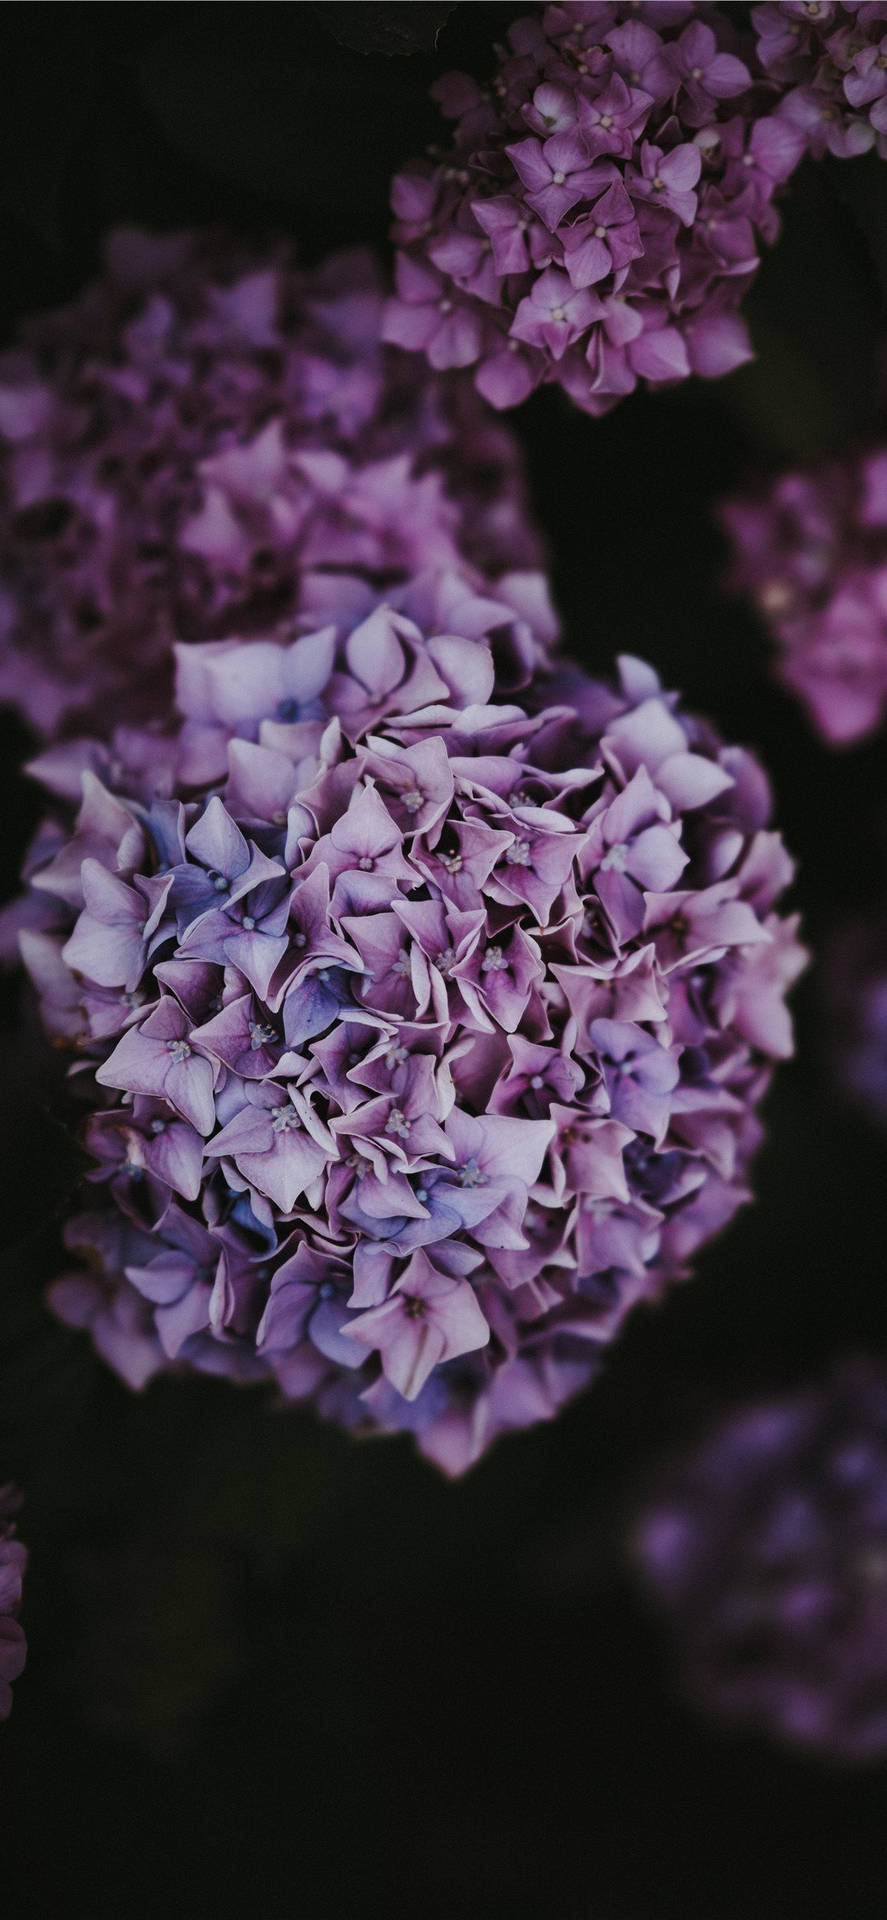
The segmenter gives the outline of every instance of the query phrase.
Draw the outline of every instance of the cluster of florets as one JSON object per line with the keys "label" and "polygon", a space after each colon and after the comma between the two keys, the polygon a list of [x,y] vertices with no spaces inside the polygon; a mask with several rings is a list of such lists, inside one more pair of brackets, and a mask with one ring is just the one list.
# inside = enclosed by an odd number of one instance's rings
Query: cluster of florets
{"label": "cluster of florets", "polygon": [[104,731],[108,721],[170,710],[172,642],[248,634],[283,619],[291,632],[321,624],[331,599],[338,619],[349,605],[355,619],[420,575],[453,571],[490,591],[503,573],[538,564],[540,542],[526,511],[520,459],[510,437],[458,377],[441,381],[380,345],[384,284],[369,253],[342,253],[316,269],[300,270],[289,244],[255,247],[212,234],[118,232],[108,241],[104,276],[69,307],[25,322],[17,347],[0,358],[0,696],[16,703],[46,738],[72,717]]}
{"label": "cluster of florets", "polygon": [[24,1632],[17,1617],[21,1602],[23,1578],[27,1563],[27,1551],[17,1536],[15,1517],[21,1503],[20,1496],[11,1484],[0,1487],[0,1722],[8,1717],[12,1703],[11,1683],[19,1677],[25,1664],[26,1644]]}
{"label": "cluster of florets", "polygon": [[887,452],[882,447],[779,475],[763,488],[724,505],[721,515],[732,544],[732,586],[752,595],[779,648],[777,672],[784,684],[800,697],[819,732],[833,745],[852,744],[880,726],[887,710]]}
{"label": "cluster of florets", "polygon": [[412,1430],[422,1450],[452,1474],[472,1463],[499,1432],[546,1418],[591,1377],[634,1301],[656,1297],[741,1203],[771,1061],[791,1051],[784,991],[803,963],[794,925],[772,910],[791,873],[759,766],[681,711],[647,666],[626,660],[617,689],[566,671],[534,682],[521,705],[501,703],[487,644],[380,606],[367,620],[282,643],[254,638],[178,648],[178,729],[169,735],[134,731],[49,752],[37,770],[59,798],[80,796],[76,824],[47,823],[34,850],[24,955],[54,1040],[77,1050],[73,1074],[92,1110],[86,1128],[97,1205],[67,1235],[89,1266],[56,1283],[53,1302],[135,1386],[169,1365],[277,1381],[283,1392],[358,1430]]}
{"label": "cluster of florets", "polygon": [[777,236],[776,194],[802,156],[806,140],[790,121],[771,114],[773,87],[752,82],[753,39],[739,33],[726,12],[685,4],[567,4],[510,26],[488,89],[461,75],[449,75],[433,89],[440,107],[456,124],[453,145],[444,156],[408,167],[393,182],[398,291],[385,320],[387,339],[426,354],[433,367],[473,366],[477,387],[496,408],[516,404],[541,382],[557,381],[586,412],[603,414],[642,380],[660,386],[691,374],[721,375],[751,356],[739,303],[759,264],[759,242]]}
{"label": "cluster of florets", "polygon": [[862,1360],[842,1365],[822,1387],[737,1412],[711,1431],[693,1455],[674,1468],[637,1530],[636,1551],[641,1573],[670,1626],[684,1677],[701,1705],[732,1720],[765,1729],[773,1736],[847,1762],[882,1759],[887,1751],[887,1376],[881,1366]]}
{"label": "cluster of florets", "polygon": [[845,4],[833,4],[828,0],[789,0],[789,4],[763,4],[752,9],[752,22],[757,39],[757,59],[767,76],[787,90],[778,106],[779,117],[800,134],[808,151],[818,158],[827,153],[846,159],[874,149],[887,158],[887,4],[872,4],[867,0],[850,0]]}

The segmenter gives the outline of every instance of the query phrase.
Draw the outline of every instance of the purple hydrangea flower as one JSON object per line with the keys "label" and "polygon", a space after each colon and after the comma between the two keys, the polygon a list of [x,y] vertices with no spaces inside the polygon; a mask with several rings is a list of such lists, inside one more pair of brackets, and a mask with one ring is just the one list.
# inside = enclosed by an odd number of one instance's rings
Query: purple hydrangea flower
{"label": "purple hydrangea flower", "polygon": [[887,5],[865,0],[847,0],[843,5],[824,0],[788,0],[787,4],[766,3],[752,8],[752,22],[757,38],[757,59],[764,72],[786,90],[776,112],[804,140],[806,149],[816,157],[829,153],[843,159],[874,149],[887,158]]}
{"label": "purple hydrangea flower", "polygon": [[665,1619],[685,1683],[700,1705],[723,1719],[763,1729],[777,1739],[848,1764],[882,1760],[887,1752],[887,1379],[882,1366],[864,1359],[842,1364],[820,1386],[737,1410],[709,1430],[693,1453],[670,1468],[636,1528],[634,1550],[642,1580]]}
{"label": "purple hydrangea flower", "polygon": [[558,382],[586,412],[601,415],[641,381],[668,385],[693,373],[717,377],[751,357],[739,302],[758,266],[760,241],[777,237],[775,199],[808,145],[807,131],[773,112],[773,83],[752,79],[753,40],[723,9],[640,5],[566,1],[509,27],[488,90],[453,74],[433,89],[443,113],[456,123],[452,148],[441,160],[414,163],[395,179],[392,195],[398,253],[396,296],[387,309],[385,337],[441,366],[473,367],[476,386],[496,409],[518,404],[540,382]]}
{"label": "purple hydrangea flower", "polygon": [[55,1283],[54,1304],[136,1388],[167,1365],[274,1381],[356,1431],[406,1430],[446,1472],[462,1472],[499,1434],[550,1416],[592,1376],[633,1304],[657,1297],[742,1202],[771,1061],[791,1051],[784,993],[803,961],[794,926],[773,910],[792,870],[778,836],[766,830],[769,801],[761,770],[683,710],[642,663],[625,659],[615,688],[564,668],[534,677],[520,704],[502,702],[481,620],[460,631],[452,603],[445,627],[422,626],[388,604],[294,640],[225,640],[177,649],[178,721],[169,733],[119,730],[111,742],[56,747],[35,764],[56,805],[29,861],[29,922],[21,943],[52,1037],[75,1050],[74,1084],[86,1103],[92,1211],[70,1224],[69,1245],[88,1262]]}
{"label": "purple hydrangea flower", "polygon": [[17,1617],[22,1597],[22,1583],[27,1564],[27,1551],[17,1537],[15,1518],[21,1503],[20,1496],[11,1484],[0,1487],[0,1722],[8,1717],[12,1706],[11,1683],[19,1677],[25,1664],[26,1650],[25,1635]]}
{"label": "purple hydrangea flower", "polygon": [[887,451],[880,446],[779,475],[765,486],[723,505],[721,516],[731,542],[731,585],[752,596],[779,650],[776,669],[780,679],[801,700],[815,727],[831,746],[852,745],[879,729],[887,712]]}
{"label": "purple hydrangea flower", "polygon": [[69,307],[25,321],[16,347],[0,359],[0,696],[19,706],[42,735],[50,738],[72,719],[104,732],[109,711],[117,720],[169,711],[172,643],[321,625],[330,593],[339,620],[350,600],[357,621],[381,592],[462,593],[490,603],[485,630],[496,628],[516,685],[537,655],[515,601],[538,599],[540,543],[528,514],[519,451],[464,379],[437,378],[380,344],[385,288],[371,255],[352,251],[306,271],[285,243],[261,248],[210,234],[117,232],[107,242],[104,276]]}

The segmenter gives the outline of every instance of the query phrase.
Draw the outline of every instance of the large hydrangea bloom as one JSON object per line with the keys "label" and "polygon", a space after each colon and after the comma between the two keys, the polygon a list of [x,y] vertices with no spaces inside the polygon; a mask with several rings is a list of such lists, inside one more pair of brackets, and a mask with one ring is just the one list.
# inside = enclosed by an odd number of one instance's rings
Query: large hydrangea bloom
{"label": "large hydrangea bloom", "polygon": [[721,508],[732,551],[732,586],[752,596],[778,648],[778,678],[800,698],[814,724],[830,745],[854,744],[880,727],[887,712],[887,451],[881,446],[801,470],[788,471]]}
{"label": "large hydrangea bloom", "polygon": [[493,659],[484,641],[380,607],[364,622],[281,643],[224,641],[178,650],[179,730],[167,737],[137,732],[51,751],[36,769],[60,799],[80,797],[75,825],[47,822],[31,858],[32,921],[22,946],[53,1039],[76,1050],[73,1072],[88,1101],[95,1207],[70,1225],[69,1246],[89,1263],[54,1286],[54,1303],[136,1387],[160,1367],[187,1366],[250,1380],[264,1375],[352,1428],[414,1431],[421,1449],[451,1474],[471,1464],[499,1432],[547,1417],[591,1377],[634,1301],[656,1297],[742,1202],[771,1062],[792,1049],[784,992],[802,963],[793,923],[773,911],[792,869],[779,836],[767,829],[769,789],[757,764],[682,712],[645,665],[625,660],[617,689],[566,671],[532,686],[521,706],[495,701]]}
{"label": "large hydrangea bloom", "polygon": [[15,1517],[21,1503],[19,1494],[11,1484],[0,1486],[0,1722],[8,1717],[12,1704],[11,1684],[19,1677],[25,1664],[26,1644],[24,1632],[17,1617],[22,1597],[22,1582],[27,1563],[27,1551],[17,1536]]}
{"label": "large hydrangea bloom", "polygon": [[398,292],[386,318],[386,338],[426,355],[433,367],[472,366],[479,389],[496,408],[518,404],[540,382],[558,381],[585,411],[600,415],[643,380],[657,386],[695,373],[718,376],[751,356],[739,303],[759,264],[759,243],[777,235],[774,197],[803,154],[806,138],[790,121],[771,114],[773,86],[753,84],[747,61],[755,46],[722,10],[685,4],[575,4],[568,1],[510,26],[488,89],[451,74],[434,89],[438,103],[456,127],[451,149],[439,159],[410,165],[393,183]]}
{"label": "large hydrangea bloom", "polygon": [[757,59],[768,76],[786,90],[778,108],[778,116],[801,135],[809,152],[818,158],[829,152],[839,158],[853,157],[874,148],[887,158],[887,4],[874,4],[869,0],[849,0],[844,4],[832,4],[830,0],[788,0],[787,4],[768,3],[752,8],[752,22],[757,38]]}
{"label": "large hydrangea bloom", "polygon": [[863,1360],[843,1364],[819,1387],[734,1412],[710,1431],[692,1455],[674,1467],[638,1526],[635,1545],[640,1571],[671,1630],[684,1676],[699,1702],[721,1716],[764,1729],[772,1736],[846,1762],[865,1762],[887,1756],[887,1375],[881,1365]]}
{"label": "large hydrangea bloom", "polygon": [[383,590],[392,595],[419,574],[455,573],[494,594],[501,575],[538,564],[539,540],[526,511],[519,455],[510,437],[458,377],[438,381],[379,343],[385,289],[371,255],[351,251],[310,270],[300,269],[288,245],[253,247],[214,234],[117,232],[109,240],[103,277],[69,307],[24,322],[18,345],[0,359],[0,696],[16,703],[47,738],[73,717],[103,731],[108,720],[169,710],[172,643],[266,630],[277,619],[291,632],[323,621],[329,596],[359,617]]}

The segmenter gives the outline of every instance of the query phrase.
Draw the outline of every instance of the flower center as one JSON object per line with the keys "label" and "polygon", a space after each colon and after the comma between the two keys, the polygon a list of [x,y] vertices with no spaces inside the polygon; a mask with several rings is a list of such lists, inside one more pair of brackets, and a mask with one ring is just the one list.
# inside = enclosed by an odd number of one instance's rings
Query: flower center
{"label": "flower center", "polygon": [[758,596],[760,604],[765,612],[777,615],[787,611],[791,606],[793,597],[790,584],[785,580],[775,578],[765,583]]}
{"label": "flower center", "polygon": [[507,969],[508,963],[500,947],[492,945],[487,947],[481,967],[482,973],[490,973]]}
{"label": "flower center", "polygon": [[276,1109],[272,1121],[272,1131],[277,1135],[300,1128],[299,1118],[293,1107],[287,1106]]}
{"label": "flower center", "polygon": [[400,1108],[394,1107],[391,1111],[385,1129],[386,1133],[396,1137],[406,1139],[410,1133],[411,1123]]}
{"label": "flower center", "polygon": [[476,1158],[472,1156],[459,1170],[457,1176],[458,1184],[464,1188],[472,1188],[487,1184],[487,1176],[479,1166]]}
{"label": "flower center", "polygon": [[192,1050],[189,1044],[182,1039],[171,1039],[166,1042],[166,1048],[175,1064],[180,1064],[191,1056]]}

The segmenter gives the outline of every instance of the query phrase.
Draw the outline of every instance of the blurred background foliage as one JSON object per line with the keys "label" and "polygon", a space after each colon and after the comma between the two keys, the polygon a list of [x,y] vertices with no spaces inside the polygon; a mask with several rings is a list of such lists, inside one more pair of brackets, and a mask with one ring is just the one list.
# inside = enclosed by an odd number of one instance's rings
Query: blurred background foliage
{"label": "blurred background foliage", "polygon": [[[54,1111],[54,1078],[16,985],[7,982],[0,1098],[0,1475],[15,1474],[28,1493],[20,1530],[33,1552],[25,1606],[31,1657],[0,1752],[1,1890],[15,1920],[67,1913],[83,1900],[95,1917],[275,1915],[325,1920],[378,1904],[402,1920],[468,1913],[532,1920],[880,1920],[886,1770],[853,1780],[694,1720],[673,1695],[656,1636],[630,1591],[620,1549],[627,1513],[653,1467],[722,1398],[802,1380],[835,1350],[884,1346],[885,1143],[841,1102],[833,1086],[817,969],[797,994],[801,1051],[772,1094],[754,1205],[700,1261],[697,1278],[655,1313],[639,1312],[596,1389],[553,1426],[504,1443],[460,1485],[447,1486],[401,1442],[358,1445],[298,1414],[214,1382],[162,1380],[136,1400],[44,1312],[42,1291],[81,1162]],[[779,820],[801,864],[796,894],[813,948],[885,885],[884,743],[829,756],[768,677],[765,642],[751,614],[721,594],[723,555],[711,508],[747,471],[834,448],[874,429],[887,276],[887,169],[873,159],[801,169],[784,206],[784,231],[747,304],[758,360],[725,381],[634,398],[594,423],[549,389],[516,415],[572,651],[597,668],[622,649],[645,655],[728,735],[756,746],[773,772]],[[69,297],[95,269],[102,232],[118,220],[164,227],[207,221],[295,232],[309,260],[336,243],[385,240],[389,173],[439,131],[427,84],[451,65],[483,72],[487,47],[514,15],[508,5],[77,5],[4,9],[0,25],[5,90],[0,173],[0,328],[8,340],[19,313]],[[4,889],[10,893],[37,804],[16,771],[29,741],[5,718],[0,769],[5,786]]]}

